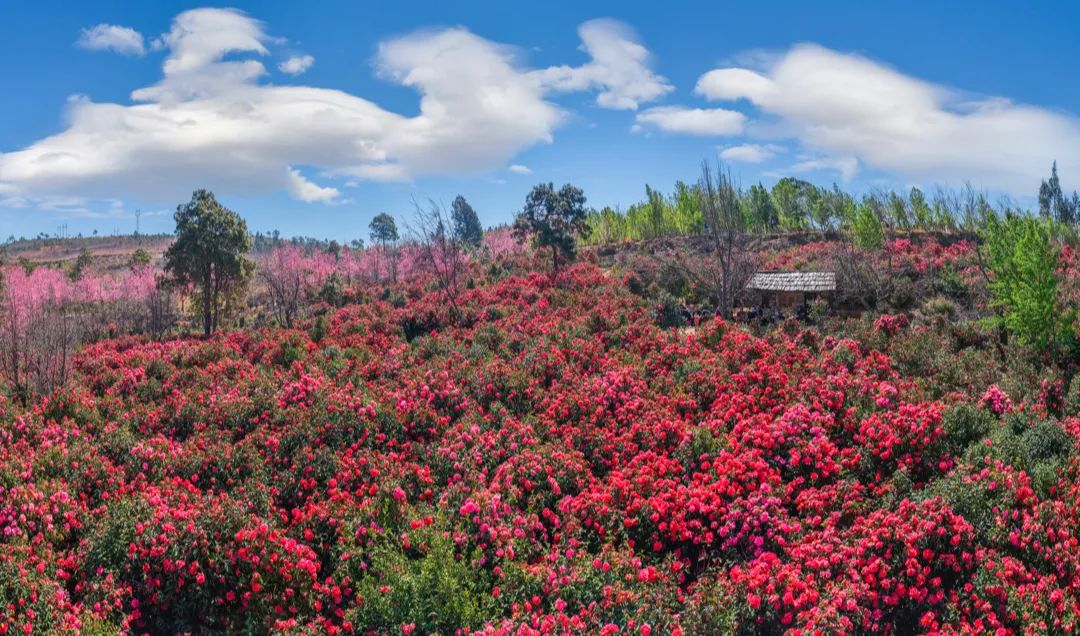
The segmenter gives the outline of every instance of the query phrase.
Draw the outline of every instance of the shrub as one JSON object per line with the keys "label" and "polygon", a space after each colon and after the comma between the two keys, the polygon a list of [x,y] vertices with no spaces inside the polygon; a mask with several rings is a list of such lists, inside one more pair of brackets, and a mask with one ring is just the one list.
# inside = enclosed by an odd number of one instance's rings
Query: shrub
{"label": "shrub", "polygon": [[888,301],[889,305],[893,310],[902,312],[910,309],[914,304],[916,300],[916,292],[914,284],[910,278],[904,276],[893,279],[889,292]]}
{"label": "shrub", "polygon": [[662,291],[654,300],[655,305],[653,311],[655,321],[661,328],[666,329],[681,327],[686,326],[686,320],[682,306],[678,299],[666,291]]}
{"label": "shrub", "polygon": [[959,456],[971,445],[982,440],[989,432],[995,420],[989,412],[966,403],[955,406],[944,412],[942,418],[943,440],[949,453]]}

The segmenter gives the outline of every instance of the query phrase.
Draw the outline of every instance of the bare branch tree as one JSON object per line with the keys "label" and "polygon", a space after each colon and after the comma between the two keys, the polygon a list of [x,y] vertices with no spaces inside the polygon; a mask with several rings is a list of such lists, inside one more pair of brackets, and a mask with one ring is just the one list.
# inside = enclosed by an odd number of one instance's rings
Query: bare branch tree
{"label": "bare branch tree", "polygon": [[715,273],[715,286],[718,312],[725,318],[731,318],[738,297],[753,274],[755,267],[752,251],[748,249],[748,239],[743,230],[743,220],[738,189],[734,184],[729,171],[718,165],[714,171],[707,160],[702,162],[702,170],[698,185],[700,191],[703,216],[711,243],[711,258]]}
{"label": "bare branch tree", "polygon": [[422,267],[431,273],[441,294],[449,307],[454,318],[459,316],[458,300],[465,263],[465,255],[461,244],[452,233],[450,218],[442,206],[430,198],[426,207],[414,201],[415,210],[413,222],[409,227],[409,231],[417,245],[419,260]]}

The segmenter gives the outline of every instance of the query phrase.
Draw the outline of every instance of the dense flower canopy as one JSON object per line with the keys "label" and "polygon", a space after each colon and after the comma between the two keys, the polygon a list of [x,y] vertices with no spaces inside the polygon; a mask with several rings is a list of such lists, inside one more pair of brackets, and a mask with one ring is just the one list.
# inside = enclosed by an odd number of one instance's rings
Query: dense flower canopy
{"label": "dense flower canopy", "polygon": [[[0,630],[44,633],[120,629],[136,633],[636,633],[1067,633],[1077,628],[1080,519],[1074,457],[1079,424],[1061,387],[1045,386],[1037,399],[1009,401],[987,356],[966,344],[971,334],[944,324],[885,315],[841,338],[790,323],[761,334],[711,318],[682,329],[661,329],[652,306],[615,274],[584,263],[559,275],[488,273],[467,285],[456,321],[422,278],[402,281],[390,295],[359,288],[352,304],[300,321],[295,329],[248,329],[201,340],[113,339],[83,349],[68,387],[27,407],[3,402],[0,452]],[[293,266],[297,255],[282,253],[282,269]]]}

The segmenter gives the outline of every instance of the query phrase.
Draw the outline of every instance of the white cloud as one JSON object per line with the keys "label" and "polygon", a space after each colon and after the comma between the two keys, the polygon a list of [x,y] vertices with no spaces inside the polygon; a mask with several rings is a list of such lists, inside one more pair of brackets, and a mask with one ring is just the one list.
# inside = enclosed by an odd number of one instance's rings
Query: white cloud
{"label": "white cloud", "polygon": [[515,174],[522,175],[527,175],[532,174],[532,170],[526,166],[519,164],[513,164],[508,167],[508,171]]}
{"label": "white cloud", "polygon": [[335,201],[340,195],[340,191],[332,187],[322,187],[309,181],[303,177],[299,171],[291,168],[288,171],[288,191],[293,197],[305,202],[318,202],[329,203]]}
{"label": "white cloud", "polygon": [[747,117],[740,112],[717,108],[713,109],[689,108],[678,106],[663,106],[651,108],[640,113],[636,117],[637,126],[650,125],[666,132],[705,136],[721,136],[741,134]]}
{"label": "white cloud", "polygon": [[857,174],[859,167],[859,163],[858,159],[852,156],[847,156],[843,157],[835,157],[813,158],[803,159],[792,165],[789,169],[795,172],[806,172],[822,170],[831,171],[835,171],[839,173],[843,181],[847,182],[853,179]]}
{"label": "white cloud", "polygon": [[602,89],[597,96],[597,104],[605,108],[631,110],[637,109],[641,103],[655,100],[674,90],[665,78],[654,73],[651,69],[651,53],[637,39],[636,35],[626,24],[610,19],[597,19],[586,22],[579,27],[578,32],[583,42],[582,49],[592,57],[592,61],[580,67],[561,66],[545,69],[539,72],[542,83],[557,90],[588,90],[592,88]]}
{"label": "white cloud", "polygon": [[381,77],[418,91],[419,112],[404,116],[354,94],[335,89],[265,83],[266,69],[259,59],[282,41],[270,36],[262,23],[241,12],[224,9],[197,9],[178,14],[169,32],[154,40],[154,46],[167,52],[160,81],[133,91],[131,104],[95,102],[81,95],[68,100],[65,128],[22,149],[0,155],[0,184],[22,197],[71,195],[109,198],[137,196],[149,201],[181,200],[197,187],[248,195],[280,190],[306,201],[337,201],[338,188],[308,182],[292,166],[307,166],[330,179],[403,180],[429,174],[452,175],[478,172],[500,166],[528,146],[551,142],[566,113],[547,98],[554,91],[598,90],[600,103],[627,108],[671,89],[644,66],[649,53],[615,22],[587,22],[580,30],[591,60],[582,67],[532,70],[521,67],[515,50],[459,28],[424,31],[380,43],[373,66]]}
{"label": "white cloud", "polygon": [[745,98],[755,102],[760,102],[769,98],[773,93],[775,88],[769,79],[754,71],[741,68],[713,69],[700,77],[695,87],[695,93],[714,100],[733,100]]}
{"label": "white cloud", "polygon": [[700,78],[696,91],[710,99],[727,100],[746,99],[780,125],[776,128],[819,157],[798,163],[795,170],[834,168],[846,178],[852,178],[861,164],[908,180],[957,184],[969,180],[977,185],[1016,194],[1031,194],[1055,158],[1061,167],[1080,171],[1080,118],[996,97],[971,99],[953,90],[917,79],[862,56],[837,52],[815,45],[799,45],[777,58],[771,67],[759,72],[741,68],[713,69]]}
{"label": "white cloud", "polygon": [[142,56],[145,52],[144,39],[142,34],[132,28],[106,24],[100,24],[83,30],[77,43],[81,48],[98,51],[110,50],[120,54]]}
{"label": "white cloud", "polygon": [[293,55],[278,65],[279,70],[287,74],[295,76],[299,75],[310,69],[314,62],[314,57],[310,55]]}
{"label": "white cloud", "polygon": [[746,163],[761,163],[773,158],[784,151],[784,147],[774,144],[743,144],[724,148],[720,153],[720,157],[725,160]]}

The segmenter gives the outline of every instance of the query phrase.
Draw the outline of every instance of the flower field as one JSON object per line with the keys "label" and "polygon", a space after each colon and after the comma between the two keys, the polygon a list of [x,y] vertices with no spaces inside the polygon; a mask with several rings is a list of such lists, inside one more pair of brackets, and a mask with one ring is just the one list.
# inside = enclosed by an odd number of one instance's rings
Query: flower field
{"label": "flower field", "polygon": [[66,387],[25,407],[6,401],[0,438],[0,633],[170,633],[609,634],[1068,633],[1077,629],[1080,517],[1076,459],[1078,390],[1005,368],[983,336],[929,315],[886,315],[847,324],[844,336],[791,323],[759,333],[712,318],[685,329],[661,329],[656,308],[612,272],[582,263],[553,278],[537,273],[479,275],[458,300],[462,316],[452,321],[439,295],[414,278],[387,294],[360,287],[344,309],[324,308],[292,329],[251,329],[220,333],[210,340],[119,338],[85,346]]}

